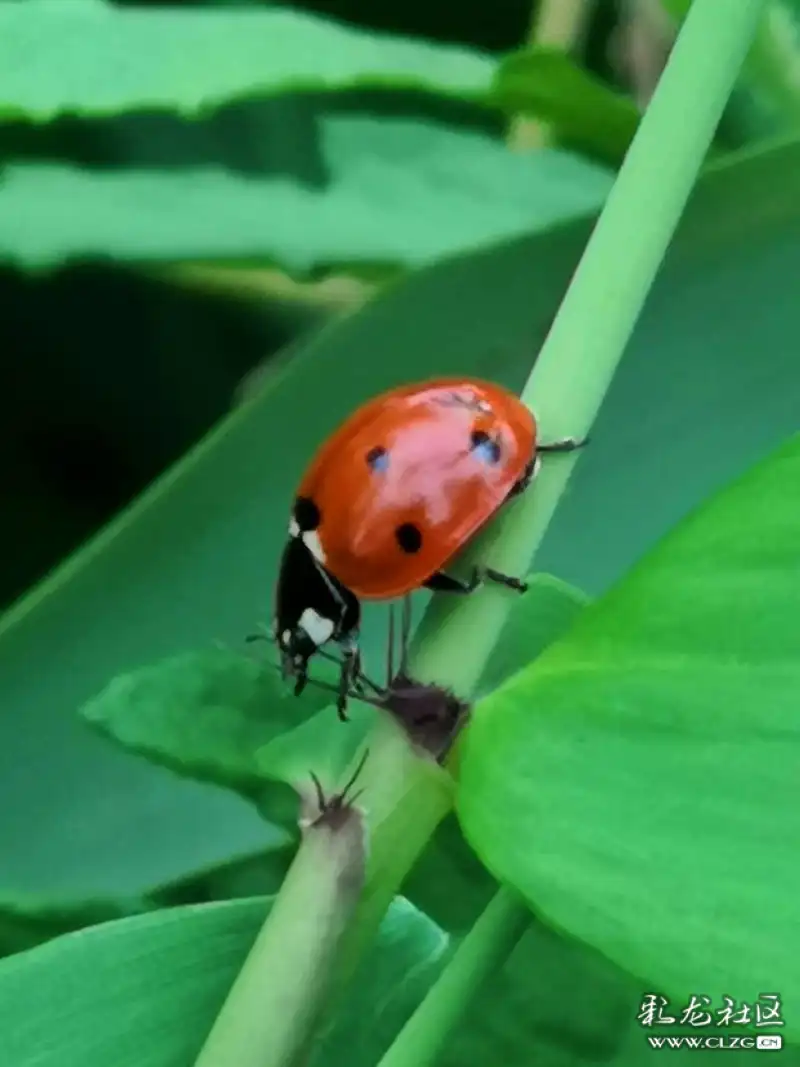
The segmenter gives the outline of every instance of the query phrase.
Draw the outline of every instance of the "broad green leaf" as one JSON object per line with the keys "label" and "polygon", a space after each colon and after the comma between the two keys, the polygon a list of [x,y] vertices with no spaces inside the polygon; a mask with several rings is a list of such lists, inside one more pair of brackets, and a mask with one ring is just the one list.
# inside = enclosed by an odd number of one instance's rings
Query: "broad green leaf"
{"label": "broad green leaf", "polygon": [[250,98],[268,98],[291,93],[338,92],[349,90],[416,91],[478,104],[495,111],[525,110],[547,120],[572,142],[601,154],[616,164],[625,151],[637,118],[635,109],[619,95],[590,76],[564,54],[535,50],[511,59],[508,69],[492,55],[461,46],[365,30],[296,10],[132,10],[95,0],[28,0],[25,5],[0,4],[0,37],[11,54],[25,54],[27,63],[6,65],[0,74],[0,115],[42,122],[64,115],[91,117],[147,111],[169,112],[192,118],[204,116],[222,105]]}
{"label": "broad green leaf", "polygon": [[274,261],[299,276],[329,264],[346,263],[350,270],[377,265],[418,267],[443,256],[543,228],[602,204],[611,186],[612,173],[569,154],[553,150],[522,156],[510,153],[502,141],[484,134],[413,120],[334,116],[320,119],[321,152],[330,178],[322,188],[283,175],[259,178],[239,175],[221,166],[165,170],[86,170],[58,164],[9,165],[0,190],[0,257],[40,268],[79,256],[104,256],[140,262],[211,259]]}
{"label": "broad green leaf", "polygon": [[496,688],[511,675],[529,664],[551,644],[565,634],[589,602],[589,598],[580,590],[549,574],[531,574],[527,579],[529,587],[509,616],[509,620],[500,635],[494,652],[481,678],[478,690],[480,697]]}
{"label": "broad green leaf", "polygon": [[310,1059],[310,1067],[326,1067],[330,1064],[345,1063],[354,1067],[373,1067],[439,974],[451,945],[451,939],[426,916],[402,897],[396,897],[381,925],[376,945],[366,956],[355,975],[352,988],[328,1030],[323,1034]]}
{"label": "broad green leaf", "polygon": [[[519,388],[574,269],[594,217],[447,261],[393,284],[367,306],[297,347],[289,364],[105,530],[3,617],[0,627],[0,839],[6,890],[46,888],[48,892],[126,896],[243,852],[269,847],[268,829],[249,804],[224,791],[181,780],[94,737],[75,712],[119,674],[219,639],[234,647],[267,615],[292,494],[314,448],[359,402],[394,384],[438,374],[476,374]],[[795,143],[770,147],[713,169],[701,180],[592,437],[536,564],[596,595],[692,506],[797,427],[797,363],[790,339],[800,331],[800,309],[793,286],[800,269],[800,147]],[[385,609],[367,611],[362,642],[368,662],[383,662]],[[152,435],[152,425],[142,415],[141,434]]]}
{"label": "broad green leaf", "polygon": [[26,4],[0,4],[0,39],[9,55],[25,55],[25,63],[4,64],[0,78],[0,113],[47,121],[64,114],[110,115],[133,111],[168,109],[186,115],[199,115],[232,100],[297,91],[339,90],[365,87],[411,88],[469,97],[487,93],[497,64],[492,57],[464,48],[378,34],[318,18],[298,10],[239,10],[127,9],[96,0],[26,0]]}
{"label": "broad green leaf", "polygon": [[[293,729],[281,733],[253,754],[263,781],[276,780],[296,785],[309,780],[309,772],[313,771],[322,780],[337,780],[354,759],[379,715],[383,713],[373,706],[354,699],[347,704],[348,722],[343,725],[331,704]],[[267,818],[272,818],[271,805],[273,797],[269,793],[258,801],[260,809]]]}
{"label": "broad green leaf", "polygon": [[510,55],[502,63],[495,77],[493,93],[505,109],[535,116],[553,122],[560,136],[572,143],[579,144],[614,163],[621,161],[635,133],[641,115],[634,102],[571,61],[562,51],[545,49],[530,49]]}
{"label": "broad green leaf", "polygon": [[296,841],[292,839],[282,846],[236,857],[228,861],[187,874],[180,878],[151,889],[145,895],[145,899],[158,907],[171,907],[193,904],[201,904],[264,895],[272,895],[278,892],[296,851]]}
{"label": "broad green leaf", "polygon": [[[270,899],[261,897],[224,903],[174,908],[81,931],[0,963],[0,1061],[17,1067],[184,1067],[194,1060],[266,916]],[[386,917],[370,961],[370,980],[353,988],[339,1021],[313,1062],[346,1062],[354,1067],[372,1067],[397,1024],[397,1013],[407,1013],[409,993],[418,997],[437,969],[448,942],[440,930],[407,902],[398,897]]]}
{"label": "broad green leaf", "polygon": [[800,837],[800,666],[795,621],[800,611],[800,509],[791,488],[800,477],[800,437],[796,438],[688,518],[607,595],[583,613],[570,633],[483,702],[463,743],[458,810],[467,837],[496,876],[518,888],[548,921],[578,936],[645,981],[646,989],[686,1000],[692,994],[711,996],[720,1008],[723,994],[752,1005],[762,993],[778,993],[786,1005],[785,1034],[800,1035],[789,1006],[800,998],[797,960],[800,942],[795,916],[800,884],[800,857],[793,845]]}
{"label": "broad green leaf", "polygon": [[82,717],[88,724],[128,749],[185,776],[234,789],[249,799],[260,797],[267,779],[256,761],[258,750],[306,715],[330,704],[330,692],[311,686],[297,699],[271,662],[262,662],[221,647],[177,656],[114,678],[99,695],[80,708]]}
{"label": "broad green leaf", "polygon": [[63,934],[137,914],[148,909],[146,901],[137,899],[125,900],[100,899],[79,901],[65,900],[49,900],[24,896],[12,897],[4,894],[0,898],[0,958],[24,951]]}

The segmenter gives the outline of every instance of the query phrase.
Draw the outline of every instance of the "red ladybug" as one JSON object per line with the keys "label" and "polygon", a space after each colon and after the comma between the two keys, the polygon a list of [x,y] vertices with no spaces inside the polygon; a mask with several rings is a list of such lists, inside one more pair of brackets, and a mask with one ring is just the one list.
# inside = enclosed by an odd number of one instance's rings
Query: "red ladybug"
{"label": "red ladybug", "polygon": [[306,686],[308,661],[330,640],[343,650],[338,712],[344,720],[347,694],[361,672],[358,645],[361,600],[395,599],[419,588],[469,594],[487,579],[524,592],[525,583],[485,567],[475,568],[467,581],[447,574],[445,567],[469,539],[509,500],[527,488],[538,470],[540,452],[569,452],[586,443],[570,438],[544,445],[537,444],[535,417],[515,394],[496,384],[469,378],[445,378],[399,387],[374,398],[355,411],[321,446],[299,484],[277,582],[273,634],[279,646],[284,673],[294,678],[296,695]]}

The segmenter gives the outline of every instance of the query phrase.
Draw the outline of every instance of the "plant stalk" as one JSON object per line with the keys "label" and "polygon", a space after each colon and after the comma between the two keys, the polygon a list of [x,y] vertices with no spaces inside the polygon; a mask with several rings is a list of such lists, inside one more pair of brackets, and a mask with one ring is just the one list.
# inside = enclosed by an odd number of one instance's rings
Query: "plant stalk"
{"label": "plant stalk", "polygon": [[326,1009],[344,932],[356,908],[365,877],[365,833],[362,812],[348,805],[321,813],[310,797],[304,801],[303,837],[299,850],[248,957],[227,997],[194,1067],[298,1067],[305,1063],[314,1033]]}
{"label": "plant stalk", "polygon": [[501,967],[527,928],[530,918],[528,909],[511,890],[501,889],[496,894],[454,954],[449,964],[418,1010],[413,1014],[397,1039],[379,1062],[378,1067],[427,1067],[435,1061],[450,1032],[458,1025],[465,1007],[480,991],[485,981]]}
{"label": "plant stalk", "polygon": [[[695,0],[549,335],[521,396],[530,406],[535,399],[542,417],[543,439],[565,435],[586,436],[599,409],[688,198],[765,6],[765,0],[726,0],[725,20],[721,20],[718,0]],[[501,888],[417,1011],[413,1014],[381,1062],[380,1067],[429,1067],[492,967],[500,966],[531,918],[527,903]],[[452,685],[460,693],[469,693],[477,683],[510,609],[510,593],[488,588],[456,605],[445,627],[437,617],[439,605],[433,603],[419,635],[413,662],[414,675]],[[569,478],[576,457],[566,455],[548,465],[532,493],[494,527],[488,562],[506,573],[525,573]]]}
{"label": "plant stalk", "polygon": [[[521,396],[538,415],[541,440],[587,435],[606,394],[692,188],[763,11],[766,0],[726,0],[723,20],[717,0],[695,0],[551,329]],[[424,681],[435,680],[466,696],[474,690],[513,604],[514,593],[489,585],[454,606],[435,599],[417,632],[411,663],[414,675]],[[546,457],[534,487],[491,528],[489,547],[481,555],[495,569],[517,576],[527,573],[577,459],[577,453]]]}
{"label": "plant stalk", "polygon": [[[533,13],[526,43],[528,47],[542,46],[560,49],[563,53],[570,53],[577,45],[587,24],[591,8],[591,0],[540,0]],[[529,151],[545,147],[552,141],[551,126],[542,120],[522,115],[513,117],[510,123],[507,139],[508,147],[513,151]]]}
{"label": "plant stalk", "polygon": [[[606,392],[692,186],[761,13],[765,0],[726,0],[726,19],[720,21],[717,0],[696,0],[522,396],[526,403],[536,400],[543,440],[569,434],[586,435]],[[294,1067],[316,1024],[334,971],[346,978],[363,952],[394,893],[452,801],[440,782],[419,777],[423,761],[404,767],[403,738],[386,736],[382,757],[370,764],[375,781],[363,794],[379,858],[403,841],[401,857],[373,864],[364,897],[336,967],[333,962],[356,904],[354,896],[337,897],[335,869],[327,856],[300,851],[268,921],[195,1067]],[[503,890],[465,941],[452,963],[388,1053],[390,1067],[420,1067],[434,1058],[456,1018],[492,966],[499,966],[529,920],[527,908]],[[442,599],[431,606],[416,641],[411,668],[416,677],[450,686],[465,697],[473,692],[511,608],[513,593],[488,587],[450,607],[447,625],[441,625]],[[532,493],[493,527],[488,562],[507,573],[525,573],[574,466],[574,455],[550,458]],[[384,779],[379,768],[396,762],[398,780]],[[368,740],[371,747],[383,728],[379,725]],[[276,964],[290,968],[276,979]]]}

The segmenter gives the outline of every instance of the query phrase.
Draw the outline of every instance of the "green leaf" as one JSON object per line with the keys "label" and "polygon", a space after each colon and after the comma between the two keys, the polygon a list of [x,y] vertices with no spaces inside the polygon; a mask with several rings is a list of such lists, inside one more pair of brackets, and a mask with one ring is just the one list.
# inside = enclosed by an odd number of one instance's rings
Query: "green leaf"
{"label": "green leaf", "polygon": [[381,925],[375,948],[369,952],[356,972],[351,993],[346,998],[330,1027],[311,1056],[310,1067],[326,1067],[331,1064],[346,1064],[350,1067],[373,1067],[440,972],[450,946],[450,939],[431,920],[402,897],[396,897]]}
{"label": "green leaf", "polygon": [[551,1067],[576,1067],[601,1062],[627,1067],[640,1067],[646,1056],[644,1034],[634,1046],[635,1055],[625,1056],[625,1039],[638,1011],[638,984],[595,951],[534,921],[510,956],[501,972],[490,979],[475,1008],[453,1034],[442,1057],[442,1067],[479,1067],[488,1063],[525,1067],[538,1061]]}
{"label": "green leaf", "polygon": [[83,900],[50,900],[24,896],[11,897],[5,893],[0,899],[0,958],[27,950],[58,936],[87,927],[109,922],[148,910],[145,900],[116,901],[111,899]]}
{"label": "green leaf", "polygon": [[536,230],[601,205],[614,179],[608,171],[556,150],[521,156],[510,153],[500,139],[416,120],[376,120],[366,117],[320,118],[321,153],[330,179],[322,189],[281,176],[258,178],[236,174],[219,166],[168,171],[120,170],[85,170],[57,164],[11,165],[5,169],[0,190],[0,256],[38,269],[80,256],[105,256],[140,262],[212,259],[274,261],[298,276],[330,264],[347,263],[349,268],[384,266],[418,267],[445,255]]}
{"label": "green leaf", "polygon": [[504,59],[495,77],[493,95],[505,109],[535,116],[552,123],[562,138],[581,146],[616,164],[622,159],[630,144],[641,116],[634,102],[570,60],[563,52],[555,49],[534,48],[518,52]]}
{"label": "green leaf", "polygon": [[471,927],[497,890],[497,882],[480,861],[465,840],[457,819],[449,814],[440,824],[426,849],[402,886],[404,895],[450,933],[463,934]]}
{"label": "green leaf", "polygon": [[380,87],[410,88],[468,97],[487,93],[496,67],[494,58],[465,48],[381,35],[317,18],[296,10],[130,10],[95,0],[26,0],[25,4],[0,4],[0,36],[8,55],[25,55],[25,63],[5,64],[0,75],[0,113],[48,122],[59,115],[110,115],[133,111],[166,109],[186,115],[201,115],[224,103],[244,98],[291,92]]}
{"label": "green leaf", "polygon": [[156,887],[146,892],[146,899],[159,907],[171,907],[193,904],[202,904],[262,895],[273,895],[278,892],[295,853],[297,843],[294,837],[284,845],[236,857],[226,862],[192,872],[172,881]]}
{"label": "green leaf", "polygon": [[[263,780],[276,780],[294,784],[309,780],[310,770],[323,780],[338,780],[353,760],[379,715],[384,714],[371,705],[355,700],[348,703],[346,730],[331,705],[296,727],[277,736],[257,752],[256,761]],[[259,802],[263,813],[271,819],[271,799],[268,795]]]}
{"label": "green leaf", "polygon": [[496,688],[510,676],[530,663],[550,645],[568,631],[589,601],[589,597],[580,590],[549,574],[532,574],[527,577],[529,589],[519,600],[501,633],[496,648],[480,680],[478,691],[480,697]]}
{"label": "green leaf", "polygon": [[[185,1067],[197,1055],[214,1019],[265,918],[270,903],[267,897],[223,903],[170,909],[81,931],[0,963],[0,1061],[16,1067],[166,1067]],[[346,1062],[354,1067],[373,1067],[398,1011],[405,1012],[409,992],[418,997],[446,948],[447,938],[408,902],[398,899],[387,914],[370,961],[370,980],[356,985],[333,1032],[313,1062]],[[132,1012],[139,1022],[131,1027]]]}
{"label": "green leaf", "polygon": [[301,698],[296,698],[272,663],[260,662],[225,648],[210,648],[204,651],[183,654],[114,678],[100,694],[82,707],[80,714],[87,723],[126,748],[187,777],[233,789],[250,799],[261,797],[267,776],[258,760],[258,750],[306,715],[330,704],[330,692],[309,685]]}
{"label": "green leaf", "polygon": [[514,56],[501,65],[494,56],[461,46],[368,31],[296,10],[129,10],[95,0],[27,0],[26,5],[0,4],[0,37],[11,54],[25,54],[26,63],[7,65],[0,73],[0,115],[42,122],[64,115],[95,117],[146,111],[167,111],[191,118],[201,117],[223,105],[250,98],[262,99],[293,93],[332,93],[350,90],[415,91],[480,104],[491,110],[524,111],[545,119],[571,141],[618,163],[627,146],[638,115],[632,105],[561,53],[537,50]]}
{"label": "green leaf", "polygon": [[[800,858],[790,844],[800,836],[800,677],[795,622],[800,612],[797,545],[800,534],[800,510],[790,489],[800,478],[800,438],[796,438],[681,524],[610,593],[584,612],[569,635],[486,699],[464,739],[458,809],[466,835],[495,875],[519,889],[548,921],[576,935],[646,981],[647,988],[686,1000],[693,994],[709,994],[721,1008],[723,993],[753,1005],[760,993],[778,992],[788,1006],[800,997],[796,960],[800,949],[795,913],[800,886]],[[785,1034],[799,1035],[800,1025],[786,1009]]]}
{"label": "green leaf", "polygon": [[[362,310],[294,347],[291,360],[260,391],[69,561],[55,571],[0,620],[0,747],[7,772],[0,775],[0,829],[5,885],[63,893],[125,896],[268,843],[265,823],[235,795],[178,779],[95,738],[74,713],[117,675],[220,639],[234,648],[268,612],[292,494],[314,448],[359,402],[397,383],[440,374],[475,374],[519,388],[528,369],[531,348],[541,343],[595,219],[589,218],[448,261],[395,283]],[[800,201],[797,190],[800,144],[794,142],[759,150],[710,171],[697,187],[619,375],[536,564],[596,595],[692,506],[797,427],[797,360],[787,338],[800,333],[800,305],[793,290],[800,271]],[[384,662],[385,607],[367,608],[362,642],[368,665]],[[136,425],[144,440],[152,435],[152,421],[143,414]]]}

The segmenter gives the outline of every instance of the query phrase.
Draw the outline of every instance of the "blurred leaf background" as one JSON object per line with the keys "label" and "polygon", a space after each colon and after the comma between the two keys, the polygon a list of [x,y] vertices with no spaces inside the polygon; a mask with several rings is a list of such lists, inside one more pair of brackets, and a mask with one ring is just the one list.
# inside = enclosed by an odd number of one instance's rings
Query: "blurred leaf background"
{"label": "blurred leaf background", "polygon": [[[292,487],[317,443],[360,400],[394,383],[443,372],[482,374],[519,387],[547,330],[688,6],[669,0],[559,0],[501,5],[347,1],[274,7],[264,3],[104,3],[100,0],[8,0],[0,8],[0,342],[0,510],[0,538],[0,892],[0,953],[16,952],[65,930],[152,907],[275,892],[290,855],[284,828],[266,826],[248,803],[213,786],[180,780],[92,735],[76,712],[120,673],[221,640],[235,648],[266,615]],[[686,215],[538,565],[596,595],[689,509],[796,429],[800,397],[796,284],[800,263],[800,33],[793,4],[772,3]],[[534,1021],[565,1063],[607,1059],[624,1044],[626,996],[614,991],[598,1012],[619,1034],[582,1038],[569,1018]],[[449,871],[424,864],[410,895],[422,909],[450,896]],[[599,963],[534,930],[563,980]],[[493,883],[476,862],[459,884],[484,903]],[[373,632],[366,653],[378,655],[380,634]],[[492,1004],[515,999],[498,987]]]}

